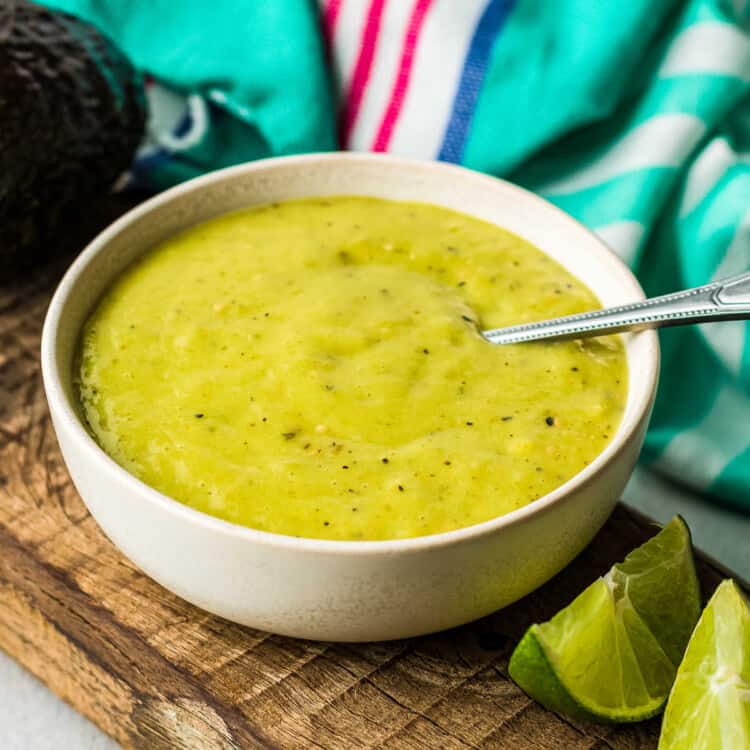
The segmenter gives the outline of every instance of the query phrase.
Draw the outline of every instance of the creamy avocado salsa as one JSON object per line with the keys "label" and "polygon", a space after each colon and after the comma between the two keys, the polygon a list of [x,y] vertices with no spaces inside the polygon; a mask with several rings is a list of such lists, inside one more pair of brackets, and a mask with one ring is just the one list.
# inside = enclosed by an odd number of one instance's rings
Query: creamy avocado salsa
{"label": "creamy avocado salsa", "polygon": [[78,378],[80,398],[90,429],[104,450],[146,484],[196,509],[253,528],[295,536],[347,540],[395,539],[443,532],[494,518],[539,498],[579,472],[601,452],[619,425],[626,397],[628,371],[619,337],[495,347],[481,338],[479,330],[587,310],[600,306],[591,291],[543,253],[509,231],[434,205],[355,197],[286,201],[232,213],[187,230],[150,251],[115,282],[87,322],[82,337]]}

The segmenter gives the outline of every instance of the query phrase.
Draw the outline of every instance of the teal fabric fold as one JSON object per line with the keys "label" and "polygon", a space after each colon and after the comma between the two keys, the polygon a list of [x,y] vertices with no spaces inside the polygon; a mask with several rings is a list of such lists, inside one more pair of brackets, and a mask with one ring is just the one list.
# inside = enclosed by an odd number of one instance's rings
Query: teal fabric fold
{"label": "teal fabric fold", "polygon": [[[151,157],[141,168],[147,186],[160,189],[216,168],[269,156],[336,148],[333,92],[314,5],[307,0],[281,0],[252,2],[232,0],[147,0],[49,0],[45,5],[71,13],[91,22],[116,42],[137,67],[153,78],[147,90],[152,112],[149,139],[141,155]],[[188,122],[182,124],[188,138],[171,137],[182,123],[169,120],[169,98],[173,93],[192,96]]]}

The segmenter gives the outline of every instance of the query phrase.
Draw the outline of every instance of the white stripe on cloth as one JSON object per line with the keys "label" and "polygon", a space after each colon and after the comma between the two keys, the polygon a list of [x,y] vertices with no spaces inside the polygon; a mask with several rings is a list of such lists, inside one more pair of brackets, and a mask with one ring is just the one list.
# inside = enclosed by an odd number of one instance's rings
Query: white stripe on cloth
{"label": "white stripe on cloth", "polygon": [[[378,39],[369,79],[366,84],[360,108],[347,147],[352,150],[359,151],[369,150],[374,142],[380,123],[390,100],[390,95],[400,63],[404,37],[414,2],[407,2],[403,0],[391,0],[385,4]],[[367,12],[364,5],[361,13]],[[337,31],[336,38],[340,37]]]}
{"label": "white stripe on cloth", "polygon": [[454,98],[461,78],[464,63],[476,26],[489,0],[468,0],[458,3],[453,0],[436,0],[427,14],[415,53],[410,84],[388,150],[396,154],[421,158],[435,158],[439,153],[446,127],[451,115]]}
{"label": "white stripe on cloth", "polygon": [[750,82],[750,37],[734,25],[718,22],[705,22],[692,25],[679,34],[672,43],[658,71],[658,76],[662,78],[690,74],[711,74],[733,76]]}
{"label": "white stripe on cloth", "polygon": [[748,196],[748,209],[741,219],[730,243],[727,247],[724,257],[718,266],[713,278],[718,279],[750,271],[750,196]]}
{"label": "white stripe on cloth", "polygon": [[745,451],[748,444],[748,426],[750,422],[750,404],[745,393],[735,386],[727,386],[719,391],[712,407],[700,423],[674,437],[654,464],[654,468],[676,477],[700,491],[704,491],[710,487],[731,460]]}
{"label": "white stripe on cloth", "polygon": [[724,136],[712,140],[695,160],[688,171],[680,207],[680,217],[685,216],[698,206],[711,192],[727,170],[737,163],[750,163],[750,153],[736,153]]}
{"label": "white stripe on cloth", "polygon": [[645,233],[645,228],[643,224],[635,220],[615,222],[598,227],[593,230],[595,234],[616,253],[624,261],[629,264],[634,261],[639,247]]}
{"label": "white stripe on cloth", "polygon": [[566,177],[542,186],[537,190],[547,196],[569,194],[591,187],[628,172],[651,167],[675,167],[680,165],[691,152],[705,131],[705,125],[699,117],[681,113],[656,115],[632,130],[600,156],[583,168]]}
{"label": "white stripe on cloth", "polygon": [[747,324],[743,321],[722,321],[724,322],[703,324],[699,326],[702,335],[729,373],[736,377],[740,374],[745,343]]}
{"label": "white stripe on cloth", "polygon": [[167,131],[160,134],[159,139],[160,144],[170,151],[178,151],[190,148],[200,142],[208,129],[209,121],[208,111],[206,102],[202,96],[191,94],[187,100],[187,110],[190,117],[188,129],[183,135],[177,135],[173,132]]}
{"label": "white stripe on cloth", "polygon": [[339,93],[348,91],[361,44],[361,37],[369,6],[369,0],[344,0],[340,7],[332,41],[332,61],[335,74],[335,78]]}
{"label": "white stripe on cloth", "polygon": [[[703,324],[698,328],[730,374],[737,378],[741,375],[742,361],[748,329],[747,323],[743,321],[726,321],[721,323]],[[748,209],[737,228],[733,237],[727,248],[724,256],[711,279],[717,280],[750,271],[750,209]]]}
{"label": "white stripe on cloth", "polygon": [[163,133],[173,132],[184,116],[188,108],[187,96],[179,94],[157,82],[153,81],[144,87],[148,106],[148,121],[144,140],[139,148],[138,157],[143,157],[153,153],[161,148],[160,139]]}

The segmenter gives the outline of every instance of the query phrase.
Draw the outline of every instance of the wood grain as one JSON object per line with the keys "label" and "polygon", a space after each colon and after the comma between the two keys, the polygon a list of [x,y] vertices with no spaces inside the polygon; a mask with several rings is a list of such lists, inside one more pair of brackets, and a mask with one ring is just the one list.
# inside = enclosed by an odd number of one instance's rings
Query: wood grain
{"label": "wood grain", "polygon": [[[612,564],[655,531],[648,521],[620,507],[590,547],[557,578],[519,603],[478,622],[443,634],[400,642],[347,645],[298,641],[240,627],[191,607],[143,575],[116,550],[97,527],[70,483],[53,435],[42,390],[38,361],[41,322],[52,289],[70,258],[63,249],[58,259],[22,281],[0,281],[0,646],[126,748],[326,748],[443,748],[447,750],[470,748],[598,750],[642,750],[656,747],[660,720],[619,728],[569,721],[536,705],[507,678],[507,661],[513,646],[529,623],[549,617]],[[126,204],[111,200],[83,222],[82,235],[90,235]],[[698,566],[706,595],[711,592],[723,574],[703,558]],[[80,246],[81,235],[71,237],[70,246]]]}

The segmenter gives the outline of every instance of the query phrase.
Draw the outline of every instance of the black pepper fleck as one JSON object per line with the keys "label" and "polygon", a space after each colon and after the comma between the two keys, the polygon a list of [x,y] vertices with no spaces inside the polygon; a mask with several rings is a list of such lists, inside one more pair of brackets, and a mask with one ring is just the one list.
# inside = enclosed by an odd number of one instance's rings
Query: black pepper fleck
{"label": "black pepper fleck", "polygon": [[293,439],[296,435],[297,433],[294,431],[290,431],[288,432],[282,433],[283,438],[288,441]]}
{"label": "black pepper fleck", "polygon": [[405,491],[403,486],[399,484],[398,486],[398,490],[401,492]]}
{"label": "black pepper fleck", "polygon": [[387,457],[383,457],[381,460],[383,464],[387,464],[389,463],[389,459]]}
{"label": "black pepper fleck", "polygon": [[199,419],[204,417],[204,413],[195,413],[194,417]]}
{"label": "black pepper fleck", "polygon": [[555,423],[555,421],[553,417],[551,416],[547,416],[549,417],[546,417],[545,421],[548,426],[553,426]]}
{"label": "black pepper fleck", "polygon": [[500,419],[504,422],[510,421],[514,418],[511,416],[504,416]]}
{"label": "black pepper fleck", "polygon": [[342,465],[342,469],[347,470],[345,469],[349,469],[349,466],[347,465]]}
{"label": "black pepper fleck", "polygon": [[475,424],[471,421],[467,421],[466,424],[468,426],[472,426]]}

